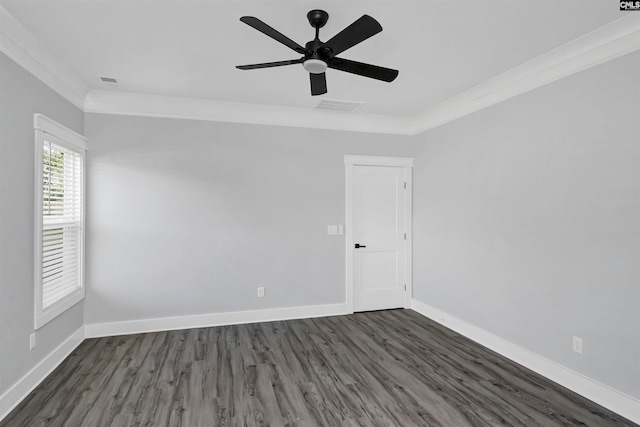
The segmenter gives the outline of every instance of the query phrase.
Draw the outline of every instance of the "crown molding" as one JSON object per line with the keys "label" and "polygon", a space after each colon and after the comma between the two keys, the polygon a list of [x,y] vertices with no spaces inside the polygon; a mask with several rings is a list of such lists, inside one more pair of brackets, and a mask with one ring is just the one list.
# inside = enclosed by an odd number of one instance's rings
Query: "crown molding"
{"label": "crown molding", "polygon": [[640,49],[640,14],[631,13],[565,44],[447,100],[427,110],[412,117],[410,133],[415,135],[479,110],[573,74]]}
{"label": "crown molding", "polygon": [[64,64],[53,55],[46,46],[34,36],[0,4],[0,51],[4,53],[10,58],[48,86],[76,106],[82,109],[84,104],[84,100],[89,88]]}
{"label": "crown molding", "polygon": [[219,101],[215,100],[105,91],[92,89],[87,95],[84,106],[85,112],[124,115],[186,119],[267,125],[324,129],[387,134],[409,135],[409,118],[378,115],[370,115],[323,111],[319,110]]}

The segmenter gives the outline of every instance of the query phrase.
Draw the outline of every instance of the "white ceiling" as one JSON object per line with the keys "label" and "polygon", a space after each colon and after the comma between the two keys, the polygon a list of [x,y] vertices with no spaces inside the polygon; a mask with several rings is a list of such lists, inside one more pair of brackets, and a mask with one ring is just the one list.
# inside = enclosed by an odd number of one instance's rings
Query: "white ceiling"
{"label": "white ceiling", "polygon": [[[0,0],[0,4],[90,88],[94,89],[300,108],[314,107],[319,97],[310,97],[308,75],[299,65],[251,71],[236,70],[235,65],[299,58],[298,54],[239,21],[242,15],[255,16],[301,44],[313,38],[313,29],[306,20],[306,12],[319,7],[330,14],[329,22],[320,32],[325,41],[365,13],[377,19],[385,31],[343,53],[341,57],[399,69],[399,77],[390,84],[333,70],[327,70],[328,98],[366,102],[357,113],[408,117],[429,109],[447,99],[621,17],[617,2],[609,0],[393,0],[382,1],[342,0],[338,1],[274,0]],[[118,78],[118,85],[103,84],[96,76],[112,76]]]}

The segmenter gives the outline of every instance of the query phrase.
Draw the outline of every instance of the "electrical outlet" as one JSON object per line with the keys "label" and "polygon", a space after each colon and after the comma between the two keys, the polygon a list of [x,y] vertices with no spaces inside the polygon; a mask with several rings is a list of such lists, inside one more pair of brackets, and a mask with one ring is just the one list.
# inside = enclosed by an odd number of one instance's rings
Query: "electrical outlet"
{"label": "electrical outlet", "polygon": [[573,336],[573,351],[578,353],[582,354],[583,348],[583,343],[582,338],[575,336]]}
{"label": "electrical outlet", "polygon": [[257,290],[257,296],[258,298],[262,298],[264,297],[265,293],[264,287],[258,287]]}
{"label": "electrical outlet", "polygon": [[29,344],[29,349],[31,350],[35,348],[36,346],[36,336],[35,332],[30,335]]}

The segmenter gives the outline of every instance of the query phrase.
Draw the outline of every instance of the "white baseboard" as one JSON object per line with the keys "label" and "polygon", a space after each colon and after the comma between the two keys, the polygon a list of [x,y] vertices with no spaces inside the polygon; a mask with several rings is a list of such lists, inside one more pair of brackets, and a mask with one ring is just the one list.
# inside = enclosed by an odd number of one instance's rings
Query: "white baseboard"
{"label": "white baseboard", "polygon": [[640,424],[640,401],[619,391],[611,388],[592,379],[497,336],[429,305],[413,299],[412,304],[413,310],[441,324],[519,364],[567,388],[628,419]]}
{"label": "white baseboard", "polygon": [[116,322],[85,324],[85,336],[88,338],[174,330],[263,322],[341,315],[347,314],[347,308],[345,303],[328,305],[308,306],[246,311],[219,313],[174,317],[146,319]]}
{"label": "white baseboard", "polygon": [[84,327],[81,327],[68,338],[18,381],[0,397],[0,422],[61,363],[81,344],[84,339]]}

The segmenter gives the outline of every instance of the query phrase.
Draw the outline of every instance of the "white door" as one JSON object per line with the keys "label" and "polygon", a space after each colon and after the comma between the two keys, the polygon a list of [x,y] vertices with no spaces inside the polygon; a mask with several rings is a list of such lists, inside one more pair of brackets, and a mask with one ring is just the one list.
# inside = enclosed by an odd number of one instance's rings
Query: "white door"
{"label": "white door", "polygon": [[357,166],[353,167],[353,248],[353,311],[364,311],[405,307],[406,300],[407,232],[407,195],[406,185],[409,169],[405,167],[381,166]]}

